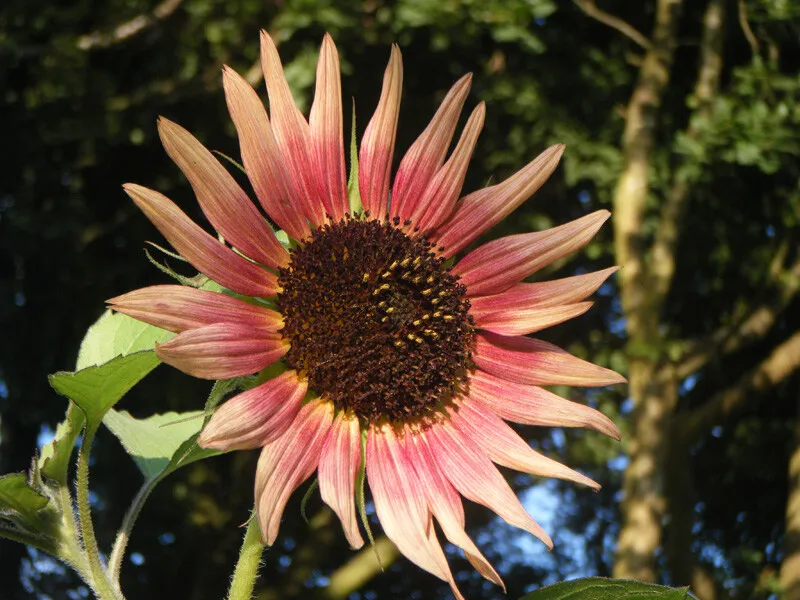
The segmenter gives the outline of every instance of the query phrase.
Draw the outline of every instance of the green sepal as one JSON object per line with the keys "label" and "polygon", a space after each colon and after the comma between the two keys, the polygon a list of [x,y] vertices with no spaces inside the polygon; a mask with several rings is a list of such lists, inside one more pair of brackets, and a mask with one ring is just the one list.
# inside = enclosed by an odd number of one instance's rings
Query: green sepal
{"label": "green sepal", "polygon": [[147,241],[146,244],[158,250],[165,255],[177,260],[181,262],[189,264],[187,260],[182,256],[179,253],[171,251],[151,241]]}
{"label": "green sepal", "polygon": [[319,484],[318,477],[315,477],[304,494],[304,495],[301,501],[301,510],[300,508],[301,515],[304,521],[308,524],[309,520],[307,516],[306,508],[309,501],[314,491],[318,488]]}
{"label": "green sepal", "polygon": [[366,466],[366,446],[368,431],[367,427],[360,429],[361,439],[361,458],[356,479],[356,506],[363,526],[367,534],[368,539],[382,572],[384,567],[379,553],[374,538],[366,511],[365,500]]}
{"label": "green sepal", "polygon": [[363,210],[363,206],[359,188],[358,173],[359,166],[358,159],[358,153],[356,135],[356,120],[355,101],[353,101],[352,120],[350,154],[350,170],[347,185],[347,190],[351,215],[355,215]]}
{"label": "green sepal", "polygon": [[673,588],[635,581],[597,577],[590,577],[581,579],[556,583],[542,588],[524,596],[519,600],[666,600],[683,600],[693,597],[686,588]]}
{"label": "green sepal", "polygon": [[294,245],[292,240],[286,231],[279,229],[274,231],[275,236],[276,238],[286,250],[291,250]]}
{"label": "green sepal", "polygon": [[[198,288],[201,288],[202,286],[208,278],[202,275],[198,275],[190,278],[182,275],[176,272],[166,265],[159,262],[153,258],[149,251],[145,247],[144,251],[149,262],[155,266],[159,270],[176,280],[182,285]],[[157,246],[155,246],[166,253],[167,251]]]}
{"label": "green sepal", "polygon": [[243,165],[242,165],[232,158],[221,152],[213,149],[212,153],[224,159],[230,163],[242,172],[246,174],[246,171]]}

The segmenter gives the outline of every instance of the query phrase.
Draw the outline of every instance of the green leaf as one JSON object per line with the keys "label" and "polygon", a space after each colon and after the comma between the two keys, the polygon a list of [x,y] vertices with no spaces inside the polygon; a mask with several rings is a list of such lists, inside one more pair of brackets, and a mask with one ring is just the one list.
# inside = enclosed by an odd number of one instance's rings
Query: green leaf
{"label": "green leaf", "polygon": [[67,483],[67,472],[71,459],[76,440],[79,436],[85,420],[82,412],[74,403],[70,402],[65,418],[57,427],[53,440],[42,448],[38,463],[42,474],[46,477],[54,480],[63,485]]}
{"label": "green leaf", "polygon": [[173,455],[169,462],[159,476],[160,480],[178,469],[194,462],[222,454],[221,451],[201,448],[197,443],[198,433],[186,440],[181,444]]}
{"label": "green leaf", "polygon": [[687,588],[673,588],[634,581],[596,577],[591,577],[582,579],[557,583],[540,589],[524,596],[519,600],[683,600],[692,597],[689,593]]}
{"label": "green leaf", "polygon": [[47,497],[41,494],[29,486],[27,478],[24,472],[0,476],[0,520],[8,520],[30,531],[47,533],[52,529],[48,525],[48,512],[43,512],[46,508],[49,501]]}
{"label": "green leaf", "polygon": [[107,412],[138,382],[160,363],[153,351],[143,351],[125,356],[119,356],[99,366],[92,366],[76,372],[60,372],[49,376],[50,384],[56,391],[72,400],[83,412],[87,419],[89,426],[97,427]]}
{"label": "green leaf", "polygon": [[353,104],[350,156],[350,171],[347,184],[347,189],[351,214],[355,214],[363,209],[362,199],[361,199],[358,180],[358,153],[356,137],[356,124],[355,101]]}
{"label": "green leaf", "polygon": [[152,326],[122,314],[106,311],[89,329],[81,344],[76,369],[79,371],[87,367],[102,365],[119,356],[126,356],[142,350],[152,350],[157,342],[162,342],[171,338],[174,334],[165,330]]}
{"label": "green leaf", "polygon": [[144,419],[133,418],[127,411],[110,410],[102,421],[119,440],[147,479],[160,475],[164,472],[180,447],[188,440],[198,434],[203,424],[203,411],[195,411],[184,413],[171,412],[153,415]]}

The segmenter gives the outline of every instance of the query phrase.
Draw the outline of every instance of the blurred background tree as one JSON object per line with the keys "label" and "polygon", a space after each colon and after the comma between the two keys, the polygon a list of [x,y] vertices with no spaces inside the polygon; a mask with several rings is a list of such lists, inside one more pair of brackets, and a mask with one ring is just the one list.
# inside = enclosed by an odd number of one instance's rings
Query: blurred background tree
{"label": "blurred background tree", "polygon": [[[103,309],[103,299],[134,288],[167,280],[144,259],[143,242],[159,235],[120,191],[123,181],[159,188],[201,219],[188,186],[160,148],[154,121],[160,113],[189,128],[210,147],[237,157],[237,144],[222,95],[220,67],[227,63],[259,85],[258,30],[265,27],[278,41],[296,98],[308,105],[319,41],[326,30],[334,36],[342,57],[344,94],[355,98],[359,133],[372,113],[392,41],[402,47],[406,74],[398,149],[406,148],[423,128],[450,84],[467,70],[476,73],[470,102],[487,101],[487,119],[466,188],[506,177],[551,143],[568,143],[562,166],[539,193],[490,235],[545,228],[602,207],[613,209],[613,223],[583,252],[539,274],[547,279],[620,264],[624,268],[598,294],[591,313],[545,332],[547,339],[629,376],[631,386],[600,390],[557,390],[614,416],[625,432],[621,446],[594,433],[526,428],[523,433],[542,451],[586,472],[605,485],[599,494],[521,475],[511,480],[527,507],[554,534],[555,552],[468,506],[470,529],[507,582],[509,597],[566,577],[601,573],[692,586],[700,599],[800,597],[800,375],[800,253],[800,75],[800,6],[788,0],[437,0],[164,0],[53,3],[40,0],[6,0],[0,8],[0,315],[0,473],[25,469],[37,444],[48,440],[66,405],[46,384],[46,373],[72,368],[81,336]],[[238,453],[189,466],[159,487],[137,526],[122,576],[130,597],[222,598],[251,502],[255,454]],[[266,553],[259,598],[434,598],[447,593],[434,579],[395,554],[386,539],[377,540],[387,572],[382,574],[370,549],[352,555],[329,511],[313,499],[306,525],[292,502],[277,545]],[[0,539],[0,598],[81,598],[88,593],[70,572],[34,551]],[[100,542],[108,546],[141,477],[110,435],[100,436],[95,450],[93,487]],[[137,415],[200,407],[210,387],[162,366],[119,406]],[[468,598],[503,597],[454,556],[457,579]]]}

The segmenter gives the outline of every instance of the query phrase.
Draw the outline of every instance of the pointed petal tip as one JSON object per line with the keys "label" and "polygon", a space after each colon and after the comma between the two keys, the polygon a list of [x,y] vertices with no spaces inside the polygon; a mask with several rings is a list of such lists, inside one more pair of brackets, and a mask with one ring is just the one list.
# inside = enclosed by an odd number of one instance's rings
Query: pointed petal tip
{"label": "pointed petal tip", "polygon": [[227,83],[232,77],[238,74],[233,68],[226,64],[223,64],[221,71],[223,76],[223,84]]}
{"label": "pointed petal tip", "polygon": [[197,443],[201,448],[214,450],[225,451],[223,440],[217,439],[205,429],[203,429],[197,439]]}
{"label": "pointed petal tip", "polygon": [[537,159],[541,159],[545,163],[551,163],[558,164],[566,149],[566,144],[560,143],[549,147],[542,152]]}
{"label": "pointed petal tip", "polygon": [[612,382],[606,385],[611,385],[620,384],[622,383],[627,384],[628,382],[627,378],[626,378],[620,374],[609,370],[611,374],[612,373],[616,376]]}
{"label": "pointed petal tip", "polygon": [[163,139],[164,132],[171,132],[179,129],[183,129],[182,127],[173,121],[162,115],[159,115],[157,119],[157,127],[159,134]]}
{"label": "pointed petal tip", "polygon": [[124,191],[135,203],[141,207],[141,203],[149,204],[152,202],[154,191],[141,185],[133,183],[125,183],[122,187]]}
{"label": "pointed petal tip", "polygon": [[601,209],[596,211],[592,214],[596,214],[598,219],[602,218],[602,221],[604,221],[611,217],[611,213],[609,210],[605,209]]}
{"label": "pointed petal tip", "polygon": [[620,443],[622,435],[618,426],[610,418],[603,416],[605,418],[599,419],[588,426]]}
{"label": "pointed petal tip", "polygon": [[263,27],[260,31],[260,39],[262,43],[266,43],[270,44],[274,46],[275,44],[273,39],[269,32],[265,29]]}
{"label": "pointed petal tip", "polygon": [[336,55],[338,58],[338,51],[335,42],[333,38],[330,34],[326,32],[323,37],[320,47],[320,58],[323,54],[332,55]]}

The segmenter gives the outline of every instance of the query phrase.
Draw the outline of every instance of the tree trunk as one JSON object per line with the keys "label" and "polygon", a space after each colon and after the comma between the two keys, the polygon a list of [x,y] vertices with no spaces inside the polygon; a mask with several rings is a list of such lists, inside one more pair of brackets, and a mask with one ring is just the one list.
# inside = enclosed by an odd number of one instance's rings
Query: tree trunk
{"label": "tree trunk", "polygon": [[789,466],[789,490],[786,509],[786,529],[784,541],[784,557],[780,570],[780,584],[783,592],[782,600],[800,600],[800,395],[798,401],[798,422],[796,426],[795,443]]}
{"label": "tree trunk", "polygon": [[614,218],[615,250],[618,263],[623,267],[619,277],[623,307],[629,338],[630,363],[629,367],[630,393],[633,403],[633,434],[629,442],[630,462],[624,476],[624,496],[621,507],[622,522],[613,571],[614,576],[655,582],[655,552],[661,541],[661,520],[664,509],[660,481],[664,425],[675,400],[675,392],[653,375],[659,355],[659,299],[652,296],[645,265],[645,246],[642,239],[643,223],[649,190],[649,178],[656,125],[662,96],[668,83],[681,0],[658,0],[651,46],[645,56],[627,112],[623,141],[624,165],[614,196]]}

